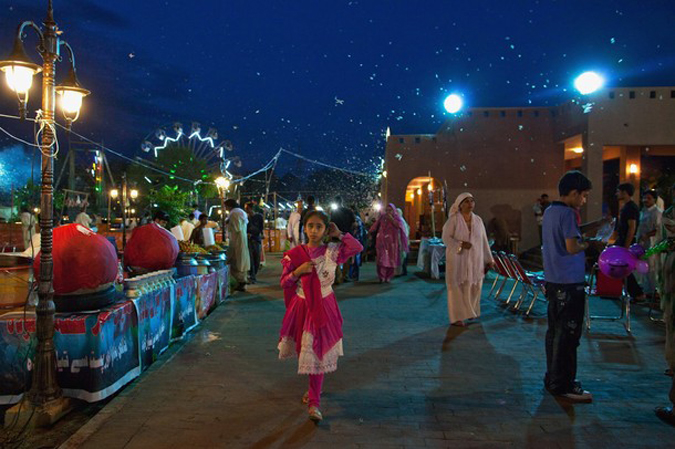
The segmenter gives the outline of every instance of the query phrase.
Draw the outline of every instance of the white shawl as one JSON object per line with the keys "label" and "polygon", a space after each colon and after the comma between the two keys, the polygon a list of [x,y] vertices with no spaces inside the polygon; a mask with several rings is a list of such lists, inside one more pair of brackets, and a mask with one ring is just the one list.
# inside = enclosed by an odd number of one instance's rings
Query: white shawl
{"label": "white shawl", "polygon": [[[492,260],[492,257],[484,225],[481,218],[472,212],[471,233],[459,210],[459,206],[464,199],[473,196],[468,193],[463,193],[457,199],[451,208],[450,215],[443,228],[442,239],[446,247],[446,283],[458,286],[468,282],[472,285],[481,282],[485,274],[485,265]],[[464,249],[458,252],[462,242],[471,242],[472,248],[468,250]]]}

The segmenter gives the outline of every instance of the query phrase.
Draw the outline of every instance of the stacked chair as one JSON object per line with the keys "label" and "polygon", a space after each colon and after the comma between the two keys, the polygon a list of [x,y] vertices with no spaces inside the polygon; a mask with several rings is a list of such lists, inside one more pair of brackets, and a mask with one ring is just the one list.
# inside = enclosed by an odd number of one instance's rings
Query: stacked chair
{"label": "stacked chair", "polygon": [[[529,305],[525,312],[525,316],[529,316],[534,306],[535,302],[539,299],[545,302],[544,281],[543,275],[526,271],[518,259],[516,255],[493,251],[492,255],[496,265],[495,271],[496,275],[489,293],[488,297],[494,295],[495,300],[501,300],[501,295],[510,280],[512,283],[511,289],[507,297],[503,301],[504,305],[511,308],[515,311],[519,311],[527,299],[531,297]],[[519,286],[521,289],[520,294],[512,304],[511,302]],[[538,297],[541,293],[542,298]]]}

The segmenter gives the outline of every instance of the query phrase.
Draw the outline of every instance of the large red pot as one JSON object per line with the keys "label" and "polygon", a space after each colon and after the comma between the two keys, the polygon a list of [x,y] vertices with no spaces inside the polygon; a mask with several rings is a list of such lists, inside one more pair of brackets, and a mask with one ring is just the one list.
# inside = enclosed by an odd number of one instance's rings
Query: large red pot
{"label": "large red pot", "polygon": [[174,266],[179,250],[178,242],[174,236],[167,230],[154,223],[151,223],[134,229],[129,241],[126,246],[124,252],[124,257],[125,265],[149,271],[168,269]]}
{"label": "large red pot", "polygon": [[[118,261],[116,251],[110,242],[102,236],[79,224],[69,224],[53,229],[53,271],[54,275],[53,286],[56,295],[72,295],[96,292],[110,287],[116,279],[118,272]],[[40,267],[40,252],[33,262],[35,277],[39,279]]]}

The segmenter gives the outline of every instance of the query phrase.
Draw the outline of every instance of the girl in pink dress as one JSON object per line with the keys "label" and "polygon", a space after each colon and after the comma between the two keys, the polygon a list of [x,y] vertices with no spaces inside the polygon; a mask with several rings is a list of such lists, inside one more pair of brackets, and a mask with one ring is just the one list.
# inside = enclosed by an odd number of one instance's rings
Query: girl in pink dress
{"label": "girl in pink dress", "polygon": [[[281,286],[284,290],[286,310],[282,323],[278,347],[280,359],[298,356],[298,374],[309,374],[309,390],[303,397],[303,403],[309,404],[309,418],[316,422],[321,421],[320,398],[324,374],[337,370],[337,358],[343,355],[342,340],[342,319],[332,287],[337,266],[363,250],[362,245],[349,234],[342,234],[334,223],[330,223],[327,215],[321,211],[315,210],[307,213],[304,220],[304,230],[307,235],[308,243],[296,247],[285,253],[282,260],[283,270],[281,278]],[[324,237],[337,238],[339,242],[324,243]]]}

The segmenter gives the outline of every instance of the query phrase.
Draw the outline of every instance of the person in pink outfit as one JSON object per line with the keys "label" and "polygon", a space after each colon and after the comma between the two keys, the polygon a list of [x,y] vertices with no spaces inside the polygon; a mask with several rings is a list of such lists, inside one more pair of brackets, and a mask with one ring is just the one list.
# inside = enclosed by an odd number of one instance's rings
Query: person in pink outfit
{"label": "person in pink outfit", "polygon": [[393,204],[389,204],[384,212],[372,226],[369,232],[376,236],[376,261],[377,271],[380,282],[387,283],[394,277],[395,271],[401,264],[401,254],[408,250],[408,236],[406,232],[406,225]]}
{"label": "person in pink outfit", "polygon": [[[300,245],[286,252],[281,262],[283,269],[280,283],[284,291],[286,310],[282,323],[278,346],[280,359],[298,356],[298,374],[309,374],[309,389],[301,401],[309,405],[309,418],[317,423],[323,419],[320,409],[321,390],[325,373],[334,372],[337,368],[338,357],[343,355],[342,336],[342,326],[343,320],[332,287],[337,266],[363,250],[362,246],[351,234],[342,234],[334,223],[330,223],[327,215],[321,211],[314,210],[307,213],[304,218],[304,229],[308,243]],[[324,241],[326,237],[340,240],[326,244]]]}

